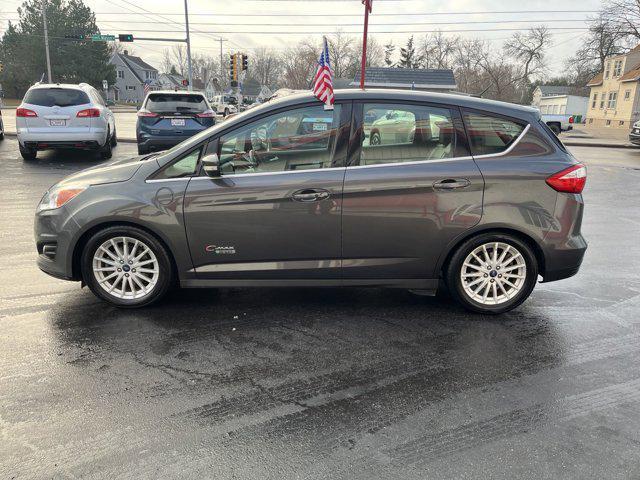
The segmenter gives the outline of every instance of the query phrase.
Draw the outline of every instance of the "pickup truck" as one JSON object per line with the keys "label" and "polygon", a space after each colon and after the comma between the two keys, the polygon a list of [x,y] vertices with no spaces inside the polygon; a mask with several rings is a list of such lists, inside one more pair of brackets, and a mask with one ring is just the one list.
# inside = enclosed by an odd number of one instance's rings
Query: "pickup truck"
{"label": "pickup truck", "polygon": [[575,120],[573,115],[544,114],[542,114],[541,117],[542,121],[546,123],[553,132],[558,135],[563,131],[569,131],[573,129],[573,125]]}

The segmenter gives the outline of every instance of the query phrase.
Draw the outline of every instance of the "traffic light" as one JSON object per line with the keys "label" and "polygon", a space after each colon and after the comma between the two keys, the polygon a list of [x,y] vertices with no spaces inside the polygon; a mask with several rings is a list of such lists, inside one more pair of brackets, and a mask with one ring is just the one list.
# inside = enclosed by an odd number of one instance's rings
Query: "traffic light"
{"label": "traffic light", "polygon": [[245,71],[248,69],[248,56],[245,54],[243,54],[242,57],[242,70]]}
{"label": "traffic light", "polygon": [[3,63],[0,62],[0,72],[1,74],[4,69],[4,67]]}
{"label": "traffic light", "polygon": [[118,40],[121,42],[133,42],[134,40],[134,38],[132,34],[119,34],[118,36]]}
{"label": "traffic light", "polygon": [[238,80],[238,54],[230,54],[230,81],[235,82]]}

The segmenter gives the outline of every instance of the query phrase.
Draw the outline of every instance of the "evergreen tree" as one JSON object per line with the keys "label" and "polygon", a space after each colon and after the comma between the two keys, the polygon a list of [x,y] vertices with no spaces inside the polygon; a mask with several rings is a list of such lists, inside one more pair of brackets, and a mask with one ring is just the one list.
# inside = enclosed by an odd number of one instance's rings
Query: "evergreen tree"
{"label": "evergreen tree", "polygon": [[406,47],[401,47],[400,52],[400,60],[397,66],[404,68],[420,68],[422,63],[423,57],[417,54],[415,48],[413,35],[408,39]]}
{"label": "evergreen tree", "polygon": [[387,67],[391,67],[394,66],[394,61],[393,63],[392,57],[396,47],[393,44],[393,42],[391,42],[385,45],[384,46],[384,61]]}
{"label": "evergreen tree", "polygon": [[[57,82],[74,83],[87,82],[101,91],[103,80],[107,80],[110,84],[115,83],[115,67],[109,63],[109,45],[105,42],[93,42],[89,40],[66,39],[64,35],[91,35],[100,32],[96,24],[94,13],[80,0],[47,0],[47,21],[52,72],[52,81]],[[46,82],[46,56],[43,35],[42,0],[27,0],[18,9],[19,19],[16,24],[9,24],[0,41],[0,59],[4,64],[4,69],[0,76],[0,80],[8,97],[21,98],[30,85],[44,77]]]}

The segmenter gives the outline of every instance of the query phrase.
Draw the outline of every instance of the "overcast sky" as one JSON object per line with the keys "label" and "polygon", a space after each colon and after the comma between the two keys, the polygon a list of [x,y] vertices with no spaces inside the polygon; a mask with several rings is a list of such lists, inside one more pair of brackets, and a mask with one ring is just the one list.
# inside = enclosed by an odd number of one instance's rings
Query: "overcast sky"
{"label": "overcast sky", "polygon": [[[508,0],[456,0],[440,1],[374,0],[373,12],[370,18],[370,35],[382,43],[404,44],[413,31],[417,38],[430,31],[468,30],[454,34],[485,39],[498,48],[514,31],[488,31],[498,29],[526,29],[534,25],[545,24],[552,30],[554,46],[548,52],[550,75],[562,74],[564,61],[573,54],[584,32],[585,19],[600,7],[600,0],[531,0],[527,2]],[[223,45],[224,54],[230,51],[246,51],[249,55],[254,47],[265,46],[281,49],[303,38],[321,38],[323,33],[332,33],[338,28],[361,39],[363,7],[360,0],[225,0],[188,0],[192,37],[192,51],[219,55],[220,43],[215,39],[221,37],[227,40]],[[132,33],[138,37],[184,37],[184,13],[182,0],[84,0],[94,10],[102,33]],[[136,41],[131,46],[135,53],[154,65],[159,66],[162,50],[172,44],[168,43]],[[23,2],[16,0],[1,0],[0,5],[1,33],[6,27],[7,21],[17,19],[17,7]],[[521,12],[526,10],[531,13],[468,13],[473,12]]]}

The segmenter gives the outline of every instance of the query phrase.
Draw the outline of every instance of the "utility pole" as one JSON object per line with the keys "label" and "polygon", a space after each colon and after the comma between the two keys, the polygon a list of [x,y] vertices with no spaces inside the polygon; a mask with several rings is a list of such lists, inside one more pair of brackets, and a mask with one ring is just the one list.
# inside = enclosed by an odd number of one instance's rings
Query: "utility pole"
{"label": "utility pole", "polygon": [[189,25],[188,12],[188,6],[187,4],[188,0],[184,0],[185,14],[186,37],[187,49],[188,74],[188,90],[191,91],[192,89],[192,66],[191,60],[190,37]]}
{"label": "utility pole", "polygon": [[48,79],[48,83],[52,83],[52,78],[50,57],[49,48],[48,32],[46,12],[46,0],[42,0],[42,13],[44,29],[44,35],[46,58]]}

